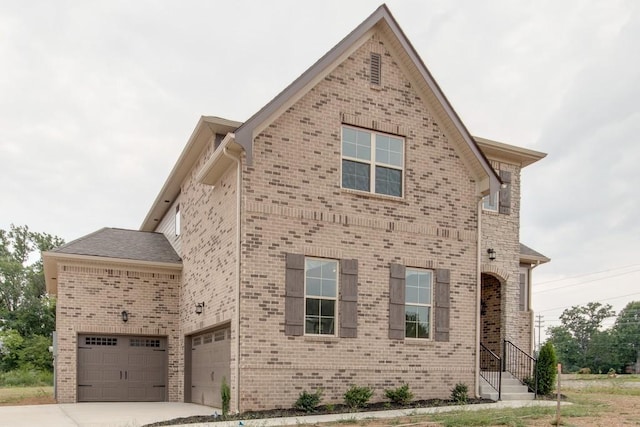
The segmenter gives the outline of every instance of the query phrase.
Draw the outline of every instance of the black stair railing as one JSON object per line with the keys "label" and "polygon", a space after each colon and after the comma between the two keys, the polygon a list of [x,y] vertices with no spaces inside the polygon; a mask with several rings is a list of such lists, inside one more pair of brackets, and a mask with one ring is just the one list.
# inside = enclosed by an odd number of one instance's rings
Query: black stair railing
{"label": "black stair railing", "polygon": [[533,386],[535,395],[537,396],[537,360],[533,357],[522,350],[510,341],[504,339],[503,356],[502,360],[503,364],[503,370],[510,373],[523,384],[530,387]]}
{"label": "black stair railing", "polygon": [[501,400],[501,387],[502,365],[501,358],[480,342],[480,374],[482,378],[486,380],[489,385],[498,392],[498,400]]}

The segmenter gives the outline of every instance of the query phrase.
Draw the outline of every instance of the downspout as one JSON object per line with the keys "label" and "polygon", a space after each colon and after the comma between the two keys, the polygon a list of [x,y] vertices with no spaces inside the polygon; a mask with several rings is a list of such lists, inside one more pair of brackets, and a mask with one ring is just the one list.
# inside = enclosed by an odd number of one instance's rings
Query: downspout
{"label": "downspout", "polygon": [[476,398],[480,398],[480,360],[481,320],[481,295],[482,291],[481,270],[481,259],[482,253],[481,249],[482,233],[481,227],[482,223],[482,208],[483,200],[481,196],[478,201],[477,214],[477,254],[476,269],[477,281],[476,304],[476,342],[475,375],[475,394]]}
{"label": "downspout", "polygon": [[[234,398],[235,404],[235,412],[239,412],[240,392],[240,287],[241,281],[240,277],[241,261],[241,196],[242,174],[241,161],[239,157],[228,152],[228,148],[226,144],[222,150],[223,155],[233,160],[237,166],[237,174],[236,193],[237,197],[236,208],[237,215],[236,216],[236,283],[235,313],[236,321],[236,354],[235,377],[235,394]],[[234,133],[230,133],[225,137],[235,138]]]}

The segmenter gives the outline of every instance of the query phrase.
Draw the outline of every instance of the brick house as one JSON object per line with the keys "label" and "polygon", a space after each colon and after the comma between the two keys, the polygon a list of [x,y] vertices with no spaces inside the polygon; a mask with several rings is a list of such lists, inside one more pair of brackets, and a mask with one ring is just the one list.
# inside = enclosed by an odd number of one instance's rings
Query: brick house
{"label": "brick house", "polygon": [[291,406],[302,390],[324,389],[324,402],[339,402],[349,385],[370,385],[376,389],[375,400],[383,399],[382,389],[408,383],[417,398],[447,397],[456,383],[466,383],[478,395],[481,381],[480,344],[500,356],[505,338],[531,354],[533,315],[529,305],[532,268],[549,259],[519,243],[520,169],[544,157],[544,153],[471,136],[384,4],[273,100],[244,123],[213,117],[202,117],[138,231],[106,228],[43,254],[48,292],[57,296],[56,367],[56,395],[58,402],[136,400],[187,401],[219,407],[221,381],[230,384],[233,411]]}

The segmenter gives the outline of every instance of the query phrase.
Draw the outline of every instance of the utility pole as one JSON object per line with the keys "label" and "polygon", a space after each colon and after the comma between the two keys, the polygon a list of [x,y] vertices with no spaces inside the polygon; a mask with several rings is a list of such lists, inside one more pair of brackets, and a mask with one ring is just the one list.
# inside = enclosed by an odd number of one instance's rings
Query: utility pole
{"label": "utility pole", "polygon": [[538,318],[535,322],[535,326],[539,327],[538,328],[538,335],[537,350],[538,354],[539,354],[541,347],[541,328],[544,323],[544,319],[543,321],[544,316],[539,314],[535,316]]}

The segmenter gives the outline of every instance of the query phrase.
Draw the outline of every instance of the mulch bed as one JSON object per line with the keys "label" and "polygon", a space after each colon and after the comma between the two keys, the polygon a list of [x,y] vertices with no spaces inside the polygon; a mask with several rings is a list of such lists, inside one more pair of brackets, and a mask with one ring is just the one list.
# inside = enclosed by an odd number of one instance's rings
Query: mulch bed
{"label": "mulch bed", "polygon": [[[314,412],[306,412],[292,408],[284,409],[276,409],[256,411],[250,411],[235,415],[229,415],[224,419],[219,415],[183,417],[145,425],[145,427],[167,426],[181,424],[204,423],[223,421],[262,419],[269,418],[299,417],[313,415],[336,414],[344,414],[358,412],[364,412],[381,411],[403,409],[428,408],[455,405],[452,401],[448,400],[434,399],[414,401],[406,405],[395,404],[388,402],[384,402],[372,403],[362,408],[352,408],[343,404],[329,405],[329,410],[326,405],[319,406]],[[469,399],[466,404],[493,403],[493,400],[483,399]]]}

